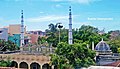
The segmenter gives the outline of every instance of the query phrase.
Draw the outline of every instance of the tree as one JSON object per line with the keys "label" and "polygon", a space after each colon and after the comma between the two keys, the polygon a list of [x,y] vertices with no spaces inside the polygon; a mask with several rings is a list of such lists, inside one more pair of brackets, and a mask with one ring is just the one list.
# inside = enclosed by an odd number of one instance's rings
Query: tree
{"label": "tree", "polygon": [[8,51],[18,50],[19,48],[16,44],[10,41],[0,40],[0,49],[1,51],[5,51],[10,50]]}
{"label": "tree", "polygon": [[58,24],[55,25],[51,23],[51,24],[48,25],[51,32],[55,33],[57,30],[57,26]]}
{"label": "tree", "polygon": [[[99,35],[98,33],[99,29],[88,25],[89,26],[82,25],[80,28],[76,29],[74,29],[72,30],[73,34],[73,43],[81,43],[85,42],[85,43],[89,44],[89,45],[91,49],[92,42],[96,43],[95,44],[95,45],[103,38],[105,40],[109,40],[110,35],[106,33],[102,35]],[[48,35],[47,40],[47,42],[52,43],[54,47],[56,47],[58,43],[58,38],[59,40],[58,35],[59,37],[58,32],[58,31],[56,27],[57,23],[56,25],[52,24],[50,24],[49,27],[50,30],[46,30]],[[61,34],[60,32],[61,35],[60,40],[61,38],[61,42],[68,42],[68,29],[63,28],[62,30],[61,28]]]}
{"label": "tree", "polygon": [[107,42],[110,46],[111,49],[113,53],[118,53],[119,49],[117,48],[120,48],[120,36],[116,36],[116,37],[113,38],[115,39],[110,40]]}
{"label": "tree", "polygon": [[1,60],[0,62],[0,66],[3,67],[10,67],[11,63],[11,61],[7,60],[8,61]]}
{"label": "tree", "polygon": [[92,48],[91,45],[92,47],[92,42],[96,43],[95,44],[95,45],[103,38],[107,39],[109,38],[104,35],[99,35],[98,32],[99,31],[98,28],[93,27],[88,25],[88,26],[83,25],[78,29],[73,29],[73,37],[74,41],[73,39],[74,43],[78,42],[76,43],[81,43],[85,42],[85,43],[89,44],[90,48]]}
{"label": "tree", "polygon": [[[73,68],[80,67],[88,67],[90,65],[94,65],[95,63],[94,62],[95,52],[90,49],[88,49],[85,43],[81,43],[81,44],[76,43],[72,45],[67,44],[67,43],[62,42],[60,43],[59,43],[55,52],[55,55],[52,55],[51,58],[51,64],[56,65],[58,65],[60,69],[61,64],[62,66],[63,64],[63,68],[67,69],[65,68],[67,64],[67,66],[72,66]],[[61,58],[63,59],[60,59]]]}
{"label": "tree", "polygon": [[59,38],[58,39],[58,35],[59,37],[57,28],[58,23],[55,25],[51,23],[52,24],[47,25],[49,26],[49,31],[48,29],[46,30],[47,36],[46,42],[47,40],[47,42],[52,44],[53,47],[56,47],[58,43]]}
{"label": "tree", "polygon": [[80,29],[79,27],[79,30],[84,31],[88,32],[86,31],[94,33],[98,33],[99,29],[98,31],[98,28],[93,27],[89,25],[82,25]]}
{"label": "tree", "polygon": [[38,44],[42,44],[46,42],[46,38],[44,37],[40,37],[39,35],[37,42]]}
{"label": "tree", "polygon": [[118,53],[120,53],[120,48],[118,48]]}
{"label": "tree", "polygon": [[61,38],[61,42],[66,42],[67,44],[68,40],[68,29],[62,28],[64,29],[61,29],[60,36],[61,34],[60,40]]}

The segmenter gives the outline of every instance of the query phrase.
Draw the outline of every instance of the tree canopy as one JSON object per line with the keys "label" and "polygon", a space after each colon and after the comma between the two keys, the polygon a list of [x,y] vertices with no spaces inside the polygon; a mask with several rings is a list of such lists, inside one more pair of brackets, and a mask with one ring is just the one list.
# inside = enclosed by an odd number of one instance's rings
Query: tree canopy
{"label": "tree canopy", "polygon": [[[62,67],[62,69],[66,69],[67,65],[69,67],[70,66],[74,68],[79,67],[88,67],[90,65],[94,65],[95,63],[94,62],[95,52],[88,48],[87,47],[85,43],[81,43],[81,44],[76,43],[72,45],[67,44],[67,43],[62,42],[60,43],[59,43],[55,52],[56,53],[52,55],[51,60],[53,62],[50,62],[54,65],[58,65],[60,69]],[[62,64],[63,66],[61,66]]]}
{"label": "tree canopy", "polygon": [[7,60],[8,61],[1,60],[0,62],[0,66],[3,67],[10,67],[11,65],[11,61]]}
{"label": "tree canopy", "polygon": [[[99,29],[98,31],[98,28],[93,27],[88,25],[89,26],[82,25],[81,27],[77,29],[73,29],[72,33],[73,31],[73,43],[81,43],[85,42],[91,46],[91,44],[93,41],[96,45],[103,37],[105,40],[108,40],[109,36],[108,34],[100,35],[98,33]],[[59,36],[58,32],[59,32],[57,28],[57,23],[56,25],[52,24],[50,24],[49,27],[50,28],[46,30],[47,36],[47,37],[46,41],[53,44],[54,47],[56,47],[59,42],[58,43],[59,37],[57,36]],[[63,42],[68,42],[68,29],[63,28],[63,29],[60,30],[60,36],[61,34],[60,41]]]}
{"label": "tree canopy", "polygon": [[38,44],[42,44],[46,42],[46,38],[44,37],[40,37],[39,35],[37,42]]}
{"label": "tree canopy", "polygon": [[47,38],[46,39],[47,42],[52,44],[53,47],[56,47],[58,42],[58,38],[59,40],[58,35],[59,37],[57,27],[58,24],[55,24],[55,25],[51,23],[52,24],[47,25],[49,26],[49,29],[46,29]]}
{"label": "tree canopy", "polygon": [[0,40],[0,51],[5,51],[10,50],[8,51],[18,50],[19,48],[16,44],[10,41]]}

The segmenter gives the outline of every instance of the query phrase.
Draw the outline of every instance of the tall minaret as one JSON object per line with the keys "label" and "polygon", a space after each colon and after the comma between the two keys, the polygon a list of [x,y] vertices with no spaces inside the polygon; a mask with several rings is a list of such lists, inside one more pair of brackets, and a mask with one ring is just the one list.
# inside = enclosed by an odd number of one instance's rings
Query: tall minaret
{"label": "tall minaret", "polygon": [[23,47],[24,43],[24,25],[23,14],[23,10],[21,10],[21,47]]}
{"label": "tall minaret", "polygon": [[69,44],[73,44],[73,40],[72,31],[72,18],[71,9],[71,5],[69,8],[69,36],[68,40]]}

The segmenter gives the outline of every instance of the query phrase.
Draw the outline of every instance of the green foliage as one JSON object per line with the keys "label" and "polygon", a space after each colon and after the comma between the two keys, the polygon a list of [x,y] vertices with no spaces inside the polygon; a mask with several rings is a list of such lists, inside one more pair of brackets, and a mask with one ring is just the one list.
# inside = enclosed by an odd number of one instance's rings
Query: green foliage
{"label": "green foliage", "polygon": [[118,48],[118,53],[120,53],[120,48]]}
{"label": "green foliage", "polygon": [[113,39],[108,41],[108,43],[110,46],[113,53],[118,53],[118,48],[120,48],[120,36],[118,36]]}
{"label": "green foliage", "polygon": [[12,64],[11,63],[8,59],[7,61],[1,60],[0,62],[0,66],[3,67],[8,67]]}
{"label": "green foliage", "polygon": [[47,37],[46,41],[50,44],[51,43],[53,47],[56,47],[58,43],[58,41],[59,37],[58,39],[59,34],[58,36],[57,24],[55,25],[51,23],[52,24],[47,25],[49,26],[49,29],[46,30]]}
{"label": "green foliage", "polygon": [[68,42],[68,30],[64,28],[60,30],[60,36],[61,34],[60,41],[63,42]]}
{"label": "green foliage", "polygon": [[16,44],[10,41],[0,40],[0,46],[1,50],[0,48],[1,51],[5,51],[10,50],[8,51],[18,50],[19,48]]}
{"label": "green foliage", "polygon": [[109,36],[107,34],[101,35],[98,34],[99,29],[98,31],[98,29],[88,25],[89,26],[82,25],[80,28],[75,30],[73,28],[73,33],[74,43],[81,43],[85,42],[85,43],[89,44],[89,45],[91,49],[92,43],[93,41],[95,44],[96,45],[103,37],[105,40],[109,40],[108,39]]}
{"label": "green foliage", "polygon": [[88,25],[86,26],[87,25],[82,25],[80,29],[79,27],[79,30],[88,32],[97,33],[98,33],[99,30],[97,30],[99,29]]}
{"label": "green foliage", "polygon": [[44,37],[40,37],[39,35],[37,42],[39,43],[37,44],[42,44],[46,42],[46,38]]}
{"label": "green foliage", "polygon": [[58,34],[56,37],[56,34],[51,32],[47,38],[46,41],[50,44],[51,43],[53,47],[56,47],[59,41],[58,42],[59,38],[58,40]]}
{"label": "green foliage", "polygon": [[70,45],[66,43],[61,42],[61,43],[58,44],[57,49],[55,52],[57,54],[53,55],[52,54],[51,61],[52,64],[60,66],[60,64],[65,65],[71,66],[75,68],[75,67],[79,66],[80,67],[88,67],[90,65],[94,65],[95,64],[93,60],[95,56],[95,52],[90,49],[87,48],[85,43],[81,43],[81,44],[76,43],[72,45]]}
{"label": "green foliage", "polygon": [[67,64],[68,61],[65,57],[56,55],[57,54],[52,54],[51,57],[51,65],[54,65],[59,67],[57,68],[64,69],[65,69],[69,67],[73,67],[68,63]]}
{"label": "green foliage", "polygon": [[51,23],[51,24],[48,25],[50,30],[50,32],[51,32],[55,33],[57,30],[57,24],[55,25]]}
{"label": "green foliage", "polygon": [[[76,43],[80,43],[87,42],[85,43],[90,44],[91,47],[91,42],[92,44],[93,40],[96,45],[103,37],[105,40],[108,40],[109,35],[105,34],[106,35],[99,35],[98,32],[99,30],[98,29],[88,25],[88,26],[83,25],[78,29],[73,29],[73,38],[74,38],[73,42]],[[48,43],[52,43],[54,47],[56,47],[58,43],[59,38],[58,35],[59,37],[58,32],[59,32],[56,26],[57,24],[56,25],[52,24],[49,25],[49,31],[48,29],[46,30],[47,36],[48,36],[46,40],[47,40]],[[62,30],[61,28],[60,35],[61,35],[60,40],[62,42],[68,42],[68,29],[63,28]]]}

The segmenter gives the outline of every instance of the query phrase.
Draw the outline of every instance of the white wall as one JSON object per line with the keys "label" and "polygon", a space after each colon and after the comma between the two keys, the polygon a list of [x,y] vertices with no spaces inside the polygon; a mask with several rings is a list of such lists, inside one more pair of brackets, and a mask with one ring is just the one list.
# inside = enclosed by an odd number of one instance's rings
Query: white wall
{"label": "white wall", "polygon": [[0,35],[0,39],[3,39],[7,41],[8,39],[8,29],[6,28],[0,28],[0,32],[1,30]]}

